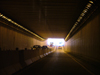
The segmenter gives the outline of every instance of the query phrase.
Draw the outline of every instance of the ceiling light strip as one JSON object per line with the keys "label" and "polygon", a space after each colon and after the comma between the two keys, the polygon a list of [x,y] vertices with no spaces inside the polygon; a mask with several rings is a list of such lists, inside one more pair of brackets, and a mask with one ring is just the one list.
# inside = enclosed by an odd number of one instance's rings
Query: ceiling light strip
{"label": "ceiling light strip", "polygon": [[85,15],[91,7],[94,2],[93,1],[89,1],[89,3],[87,4],[85,8],[80,15],[75,23],[66,37],[65,39],[66,41],[72,32],[76,27]]}
{"label": "ceiling light strip", "polygon": [[29,30],[24,27],[13,21],[9,18],[0,13],[0,17],[8,21],[22,29],[26,31],[39,38],[42,40],[46,40],[44,39],[38,35]]}

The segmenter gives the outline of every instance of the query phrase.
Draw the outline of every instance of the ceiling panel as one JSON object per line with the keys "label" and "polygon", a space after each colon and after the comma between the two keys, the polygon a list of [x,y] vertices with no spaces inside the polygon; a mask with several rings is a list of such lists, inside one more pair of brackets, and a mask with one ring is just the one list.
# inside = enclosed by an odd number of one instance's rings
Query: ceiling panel
{"label": "ceiling panel", "polygon": [[41,36],[44,38],[65,38],[68,33],[76,21],[82,11],[87,3],[88,3],[88,0],[1,0],[0,3],[0,13],[2,13],[16,22],[21,25],[32,31]]}

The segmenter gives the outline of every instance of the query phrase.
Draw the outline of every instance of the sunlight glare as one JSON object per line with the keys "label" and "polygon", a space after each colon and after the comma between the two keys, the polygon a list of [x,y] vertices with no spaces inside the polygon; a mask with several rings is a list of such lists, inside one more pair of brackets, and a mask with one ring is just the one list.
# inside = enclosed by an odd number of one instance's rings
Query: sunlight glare
{"label": "sunlight glare", "polygon": [[63,38],[49,38],[47,39],[47,43],[50,47],[50,45],[57,46],[64,46],[64,42],[65,42]]}

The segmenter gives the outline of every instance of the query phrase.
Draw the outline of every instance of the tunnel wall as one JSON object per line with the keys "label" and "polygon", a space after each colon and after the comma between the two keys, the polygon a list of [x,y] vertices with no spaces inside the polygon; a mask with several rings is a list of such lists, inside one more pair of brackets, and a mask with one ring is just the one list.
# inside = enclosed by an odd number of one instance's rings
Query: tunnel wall
{"label": "tunnel wall", "polygon": [[[0,22],[0,75],[10,75],[21,72],[22,71],[27,68],[34,62],[42,58],[47,55],[53,51],[53,49],[36,49],[34,50],[30,49],[34,46],[32,45],[39,45],[44,46],[42,45],[47,45],[47,41],[40,41],[36,39],[21,32],[13,29],[5,25]],[[19,49],[16,49],[17,48]],[[25,49],[26,48],[28,49]]]}
{"label": "tunnel wall", "polygon": [[93,13],[95,14],[91,16],[87,21],[88,22],[84,24],[86,25],[82,28],[73,36],[66,42],[65,43],[65,51],[72,54],[81,56],[92,59],[96,61],[100,61],[100,12],[99,14]]}
{"label": "tunnel wall", "polygon": [[[38,49],[34,50],[30,49],[34,46],[32,45],[39,45],[44,46],[42,45],[47,45],[47,41],[41,41],[37,40],[34,38],[30,36],[26,35],[25,34],[18,31],[16,31],[12,29],[5,26],[3,26],[0,22],[0,75],[11,75],[15,73],[21,72],[23,70],[27,68],[34,62],[42,58],[52,52],[54,50],[48,49]],[[15,49],[18,48],[18,50]],[[24,49],[27,48],[27,50]]]}
{"label": "tunnel wall", "polygon": [[[1,25],[0,26],[0,46],[1,50],[16,50],[14,49],[19,48],[19,50],[25,49],[25,48],[29,49],[34,45],[42,45],[42,42],[31,37],[18,32],[10,29]],[[44,44],[44,43],[43,42],[43,44]]]}

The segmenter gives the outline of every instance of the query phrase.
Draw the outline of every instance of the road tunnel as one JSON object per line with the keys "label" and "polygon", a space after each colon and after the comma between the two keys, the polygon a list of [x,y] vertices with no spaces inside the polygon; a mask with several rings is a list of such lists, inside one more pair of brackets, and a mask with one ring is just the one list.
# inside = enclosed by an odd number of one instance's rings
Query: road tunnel
{"label": "road tunnel", "polygon": [[[100,75],[100,23],[100,4],[99,0],[47,0],[28,0],[22,1],[18,0],[16,1],[8,0],[10,1],[5,0],[1,0],[0,3],[0,75],[34,75],[44,75],[67,75],[65,74],[72,75]],[[48,38],[57,38],[58,40],[55,39],[48,44]],[[62,45],[62,41],[58,41],[62,38],[64,39],[64,43]],[[57,43],[53,42],[56,41]]]}

